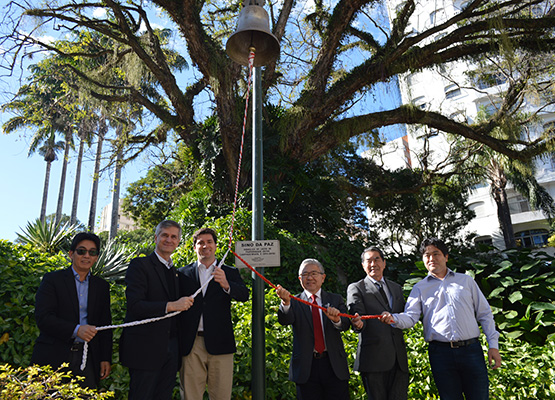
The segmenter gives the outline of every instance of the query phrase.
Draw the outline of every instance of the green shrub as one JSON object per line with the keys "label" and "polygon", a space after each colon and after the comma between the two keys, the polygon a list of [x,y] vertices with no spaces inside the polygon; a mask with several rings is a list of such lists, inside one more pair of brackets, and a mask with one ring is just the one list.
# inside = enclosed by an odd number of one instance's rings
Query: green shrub
{"label": "green shrub", "polygon": [[71,374],[60,370],[53,371],[51,367],[47,366],[43,367],[33,366],[26,368],[14,368],[7,364],[0,365],[0,400],[27,399],[63,399],[67,400],[80,399],[95,399],[99,400],[112,398],[113,394],[109,392],[100,393],[95,390],[80,387],[77,380],[83,377],[76,378],[71,376]]}
{"label": "green shrub", "polygon": [[0,363],[7,363],[18,366],[29,366],[34,341],[38,335],[38,330],[34,317],[34,309],[35,295],[43,275],[47,272],[70,265],[67,260],[62,254],[52,256],[40,253],[27,245],[17,245],[4,240],[0,240],[0,299]]}

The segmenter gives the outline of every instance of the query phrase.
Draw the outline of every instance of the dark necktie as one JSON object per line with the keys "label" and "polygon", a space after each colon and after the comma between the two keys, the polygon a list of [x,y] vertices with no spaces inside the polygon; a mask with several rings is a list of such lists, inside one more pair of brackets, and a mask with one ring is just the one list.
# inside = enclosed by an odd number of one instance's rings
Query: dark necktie
{"label": "dark necktie", "polygon": [[379,289],[379,291],[381,295],[384,300],[385,304],[386,304],[388,309],[390,309],[389,301],[385,292],[383,288],[383,282],[380,281],[376,282],[376,283]]}
{"label": "dark necktie", "polygon": [[[323,353],[325,350],[325,345],[320,314],[319,308],[311,306],[313,322],[314,330],[314,346],[315,350],[319,353]],[[312,303],[317,305],[316,297],[313,293],[312,298]]]}

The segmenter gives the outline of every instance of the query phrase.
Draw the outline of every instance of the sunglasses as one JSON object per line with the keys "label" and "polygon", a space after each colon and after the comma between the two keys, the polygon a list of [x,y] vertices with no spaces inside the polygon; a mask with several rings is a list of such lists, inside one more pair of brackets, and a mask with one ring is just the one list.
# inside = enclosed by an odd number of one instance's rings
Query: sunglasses
{"label": "sunglasses", "polygon": [[100,252],[96,249],[90,249],[88,250],[84,248],[77,248],[75,251],[75,253],[81,256],[85,255],[88,252],[90,256],[95,257],[93,256],[97,256],[99,253]]}

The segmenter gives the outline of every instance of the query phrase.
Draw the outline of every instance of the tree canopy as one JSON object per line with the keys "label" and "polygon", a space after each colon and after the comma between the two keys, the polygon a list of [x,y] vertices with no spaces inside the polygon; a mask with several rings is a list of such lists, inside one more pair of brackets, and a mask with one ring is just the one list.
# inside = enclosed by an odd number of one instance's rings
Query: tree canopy
{"label": "tree canopy", "polygon": [[[553,35],[555,19],[545,1],[536,0],[470,1],[451,18],[433,25],[421,32],[412,32],[409,19],[416,9],[416,2],[409,0],[397,7],[389,29],[383,15],[383,2],[372,0],[342,0],[330,3],[319,1],[309,4],[290,0],[269,3],[271,29],[281,44],[281,58],[264,68],[263,85],[266,102],[282,105],[284,113],[273,123],[280,140],[274,145],[275,151],[301,163],[312,161],[353,137],[374,132],[378,128],[395,124],[423,124],[482,143],[511,158],[524,159],[551,147],[553,138],[549,136],[530,141],[499,138],[492,133],[500,121],[499,116],[486,122],[470,125],[453,120],[437,111],[426,111],[405,104],[388,110],[372,110],[359,104],[373,102],[375,86],[401,73],[428,68],[444,63],[498,52],[503,43],[510,42],[513,48],[536,53],[551,52],[555,46]],[[11,30],[3,39],[3,46],[12,50],[4,55],[4,66],[10,65],[8,55],[16,57],[37,52],[37,47],[57,53],[68,61],[65,67],[89,83],[91,95],[108,102],[129,102],[143,106],[188,144],[193,144],[197,138],[197,122],[210,111],[199,106],[208,94],[210,107],[218,119],[222,148],[221,167],[229,173],[232,181],[236,170],[240,140],[245,72],[225,54],[224,42],[233,33],[241,2],[157,0],[146,2],[108,0],[102,3],[80,0],[43,3],[9,3]],[[153,23],[154,7],[173,23],[187,46],[187,55],[196,72],[184,88],[171,66],[171,54],[165,51]],[[96,70],[87,70],[70,62],[76,56],[93,59],[108,57],[115,63],[130,56],[140,61],[141,73],[137,74],[137,68],[121,69],[120,82],[104,82]],[[37,36],[46,27],[65,33],[100,34],[110,39],[77,50],[52,45]],[[159,138],[156,130],[134,139],[143,142],[158,142]],[[35,26],[31,31],[24,17],[34,17]],[[141,85],[147,75],[157,85]],[[13,11],[19,11],[22,17],[13,19]]]}
{"label": "tree canopy", "polygon": [[[372,148],[380,145],[379,129],[400,124],[429,127],[487,147],[509,159],[527,161],[553,148],[552,128],[535,137],[498,135],[518,105],[526,88],[521,79],[511,80],[497,112],[484,121],[464,122],[440,110],[383,102],[384,87],[395,92],[395,80],[398,75],[438,67],[455,61],[493,59],[503,50],[537,57],[553,53],[555,18],[550,0],[481,0],[444,2],[455,10],[447,19],[433,21],[420,31],[415,31],[409,20],[420,11],[416,1],[395,2],[396,6],[382,0],[349,0],[304,2],[283,0],[265,5],[269,13],[271,30],[281,44],[280,57],[263,68],[265,182],[267,199],[277,199],[267,210],[305,217],[312,214],[306,226],[337,228],[331,221],[352,219],[350,212],[325,212],[325,203],[336,202],[350,209],[366,199],[393,193],[413,193],[436,181],[424,170],[420,181],[406,180],[397,184],[374,164],[360,161],[348,147],[357,140]],[[247,70],[229,59],[224,44],[234,31],[242,2],[153,0],[148,2],[107,0],[103,2],[61,0],[56,2],[7,3],[0,42],[5,50],[1,66],[12,74],[18,62],[42,52],[56,55],[61,70],[80,79],[79,89],[115,109],[142,109],[144,120],[151,119],[150,129],[126,132],[125,139],[137,153],[124,156],[130,159],[151,144],[164,143],[174,137],[192,151],[193,158],[210,184],[211,200],[219,196],[218,204],[230,203],[236,176],[244,113]],[[250,186],[248,160],[239,181],[242,190]],[[39,35],[55,31],[61,40],[53,42]],[[541,70],[544,86],[552,81],[549,70]],[[191,69],[185,76],[180,73],[187,66]],[[348,167],[337,160],[353,161]],[[325,200],[316,193],[329,193]],[[306,200],[301,208],[298,199]],[[322,203],[309,203],[318,198]]]}

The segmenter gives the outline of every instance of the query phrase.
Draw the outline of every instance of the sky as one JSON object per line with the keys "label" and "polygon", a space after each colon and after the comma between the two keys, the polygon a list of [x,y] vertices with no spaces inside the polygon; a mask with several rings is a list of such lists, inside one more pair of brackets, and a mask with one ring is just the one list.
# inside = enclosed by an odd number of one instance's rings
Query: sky
{"label": "sky", "polygon": [[[28,157],[29,142],[33,132],[21,130],[9,135],[0,133],[0,182],[4,189],[0,197],[0,239],[15,240],[18,232],[22,232],[28,222],[33,221],[39,217],[42,198],[46,164],[38,153]],[[92,176],[94,164],[95,144],[92,148],[88,148],[83,160],[77,219],[85,225],[88,221]],[[145,158],[140,158],[124,167],[120,197],[125,197],[127,186],[145,175],[150,165]],[[55,213],[57,205],[62,164],[61,155],[52,164],[47,205],[47,215]],[[96,214],[98,223],[103,208],[111,202],[113,171],[105,171],[101,176],[100,180]],[[75,157],[70,157],[66,180],[63,208],[62,212],[67,215],[71,214],[76,161]],[[15,93],[19,85],[19,81],[13,77],[0,76],[0,104],[12,100],[9,93]],[[396,97],[384,86],[376,90],[380,109],[389,108],[387,98]],[[150,16],[153,27],[169,27],[175,29],[161,13],[153,12]],[[178,35],[174,35],[172,47],[182,54],[186,54],[184,42]],[[189,81],[195,80],[194,75],[199,73],[193,70],[185,73],[178,78],[184,87]],[[0,126],[12,116],[0,111]],[[391,129],[388,136],[399,136],[399,127]],[[5,6],[7,0],[0,0],[0,10]],[[44,38],[53,32],[42,32]],[[376,104],[362,106],[374,108]]]}
{"label": "sky", "polygon": [[[42,157],[38,154],[28,157],[28,138],[19,133],[8,134],[0,134],[0,181],[4,191],[0,196],[0,239],[15,240],[17,236],[16,232],[22,232],[29,221],[33,221],[39,217],[41,205],[46,165]],[[87,225],[89,211],[95,146],[84,157],[82,170],[77,219]],[[50,182],[50,188],[47,203],[47,214],[51,214],[56,212],[62,164],[60,154],[59,159],[52,163]],[[63,208],[62,212],[70,216],[73,199],[76,159],[71,157],[68,165]],[[112,173],[106,173],[100,178],[97,206],[97,221],[99,220],[102,209],[111,202]],[[147,166],[139,161],[125,167],[123,173],[121,194],[125,194],[125,188],[132,182],[145,175]],[[0,123],[5,123],[5,114],[0,118]]]}

